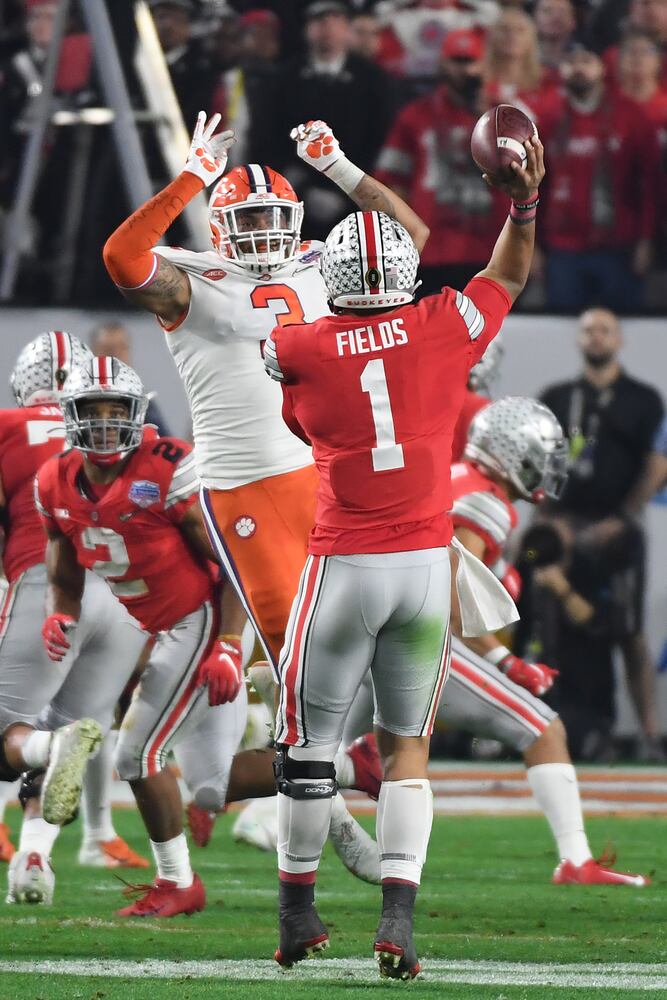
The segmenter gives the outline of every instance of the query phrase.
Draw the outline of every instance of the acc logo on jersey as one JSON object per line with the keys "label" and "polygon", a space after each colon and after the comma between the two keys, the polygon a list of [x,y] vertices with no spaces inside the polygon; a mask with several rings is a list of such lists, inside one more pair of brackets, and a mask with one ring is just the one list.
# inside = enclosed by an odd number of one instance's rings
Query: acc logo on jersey
{"label": "acc logo on jersey", "polygon": [[202,273],[202,276],[211,280],[216,281],[222,280],[226,275],[228,273],[221,269],[210,269]]}
{"label": "acc logo on jersey", "polygon": [[256,524],[253,518],[249,516],[241,516],[235,522],[234,527],[238,535],[243,538],[249,538],[256,532]]}
{"label": "acc logo on jersey", "polygon": [[146,508],[160,501],[160,488],[159,484],[149,481],[134,481],[131,486],[128,495],[129,499],[138,506],[142,508]]}

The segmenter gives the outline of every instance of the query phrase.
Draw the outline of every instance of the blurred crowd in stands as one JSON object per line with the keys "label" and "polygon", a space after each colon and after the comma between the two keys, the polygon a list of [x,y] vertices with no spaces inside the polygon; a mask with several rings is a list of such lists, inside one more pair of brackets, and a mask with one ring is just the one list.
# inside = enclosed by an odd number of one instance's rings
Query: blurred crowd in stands
{"label": "blurred crowd in stands", "polygon": [[[468,150],[472,126],[484,108],[503,101],[519,105],[536,121],[547,150],[548,178],[541,195],[539,250],[523,308],[568,314],[597,303],[627,314],[659,310],[667,305],[667,0],[435,0],[258,0],[148,0],[188,133],[200,108],[221,112],[238,137],[232,162],[264,161],[287,175],[306,204],[306,235],[321,238],[349,207],[343,195],[297,161],[288,131],[299,122],[320,116],[331,124],[349,158],[403,192],[432,229],[423,257],[425,292],[446,282],[459,286],[485,262],[506,209],[505,199],[485,186]],[[12,206],[26,138],[41,89],[41,78],[57,5],[56,0],[0,0],[0,226]],[[30,225],[22,235],[24,259],[17,295],[44,302],[52,300],[51,270],[60,250],[66,183],[81,141],[75,128],[50,128]],[[78,265],[70,297],[81,304],[114,295],[101,270],[98,247],[128,211],[109,130],[95,128],[86,181],[85,215],[77,246]],[[56,81],[58,107],[75,109],[103,104],[91,46],[78,1],[74,0]],[[117,26],[126,18],[120,46],[136,109],[146,106],[131,69],[132,2],[107,4]],[[156,190],[169,178],[153,148],[148,157]],[[146,148],[151,148],[147,125],[142,127]]]}

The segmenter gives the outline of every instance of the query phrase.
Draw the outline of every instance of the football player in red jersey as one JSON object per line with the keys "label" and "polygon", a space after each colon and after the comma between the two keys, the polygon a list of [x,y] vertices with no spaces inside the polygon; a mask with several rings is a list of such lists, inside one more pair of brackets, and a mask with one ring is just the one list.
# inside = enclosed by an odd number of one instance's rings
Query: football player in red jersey
{"label": "football player in red jersey", "polygon": [[[585,831],[576,773],[567,749],[567,736],[560,718],[539,698],[550,689],[557,672],[542,664],[528,663],[511,654],[493,634],[473,638],[453,638],[450,672],[442,693],[438,716],[449,727],[506,743],[524,756],[530,787],[552,830],[560,861],[553,875],[553,883],[604,884],[643,886],[649,881],[644,876],[618,873],[593,858]],[[513,504],[520,499],[536,504],[546,495],[557,498],[566,478],[567,454],[561,428],[551,411],[537,401],[522,397],[506,397],[488,405],[472,422],[462,462],[452,467],[453,504],[451,514],[458,540],[500,577],[506,572],[502,552],[518,519]],[[347,741],[367,729],[372,715],[372,693],[364,686],[351,713],[344,737]]]}
{"label": "football player in red jersey", "polygon": [[[20,794],[26,810],[18,850],[10,864],[8,901],[50,902],[54,889],[49,854],[60,827],[41,818],[39,799],[45,766],[49,765],[46,784],[42,789],[47,819],[62,821],[74,813],[89,749],[99,740],[98,724],[110,723],[113,704],[127,680],[120,670],[113,671],[119,650],[136,661],[145,640],[136,624],[95,577],[86,582],[78,655],[54,667],[48,663],[34,625],[43,615],[46,592],[45,541],[33,500],[33,478],[41,463],[64,448],[64,427],[58,401],[72,367],[93,356],[82,343],[62,330],[41,334],[21,351],[10,381],[19,408],[0,412],[0,501],[5,529],[3,565],[9,583],[0,614],[0,778],[11,781],[22,771],[30,772]],[[76,722],[87,716],[95,720],[94,727]],[[60,730],[53,740],[51,730]]]}
{"label": "football player in red jersey", "polygon": [[[353,697],[370,669],[376,701],[375,722],[384,771],[376,824],[381,863],[383,909],[374,947],[382,975],[408,980],[420,970],[412,935],[413,910],[432,822],[432,798],[427,772],[430,735],[446,674],[449,649],[451,506],[450,466],[452,439],[471,366],[479,361],[526,282],[533,256],[537,190],[544,173],[541,144],[537,139],[525,142],[526,162],[506,179],[493,181],[514,199],[488,265],[460,293],[449,288],[413,304],[419,255],[408,229],[381,210],[351,214],[329,233],[322,256],[322,270],[334,313],[311,324],[275,328],[264,348],[266,371],[283,384],[285,420],[294,432],[311,442],[320,480],[310,554],[292,610],[280,663],[281,695],[276,729],[279,806],[280,945],[275,959],[287,967],[328,944],[328,933],[314,906],[314,882],[337,783],[333,759]],[[465,634],[481,634],[517,619],[513,602],[488,570],[459,545],[458,595]],[[306,150],[316,146],[318,138],[307,127],[300,138]]]}
{"label": "football player in red jersey", "polygon": [[[169,749],[209,714],[209,703],[220,707],[218,740],[223,742],[228,760],[225,779],[244,729],[246,700],[237,635],[218,634],[219,621],[241,623],[244,616],[228,587],[221,592],[235,602],[221,611],[209,561],[214,562],[198,503],[198,485],[189,445],[172,438],[143,440],[143,422],[148,401],[136,372],[115,358],[94,358],[72,374],[63,399],[66,435],[71,450],[48,461],[36,478],[36,500],[48,536],[49,614],[41,631],[49,657],[58,662],[70,649],[70,633],[75,641],[85,567],[106,579],[122,604],[156,641],[120,730],[115,759],[119,776],[130,783],[149,834],[157,868],[156,882],[134,903],[118,912],[124,916],[169,916],[201,910],[205,904],[204,885],[192,871],[182,823],[182,803],[174,773],[164,766]],[[211,757],[219,756],[220,746],[211,748]]]}

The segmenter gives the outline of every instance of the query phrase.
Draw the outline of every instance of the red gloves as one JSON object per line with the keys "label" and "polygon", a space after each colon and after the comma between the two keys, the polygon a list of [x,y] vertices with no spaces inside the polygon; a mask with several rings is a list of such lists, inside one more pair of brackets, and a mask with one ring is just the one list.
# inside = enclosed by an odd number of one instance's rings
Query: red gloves
{"label": "red gloves", "polygon": [[233,701],[238,694],[243,680],[241,636],[225,635],[217,638],[209,653],[200,664],[198,670],[198,685],[208,685],[209,705],[213,706],[227,703]]}
{"label": "red gloves", "polygon": [[77,622],[72,616],[60,613],[54,613],[45,620],[42,627],[42,637],[45,648],[50,659],[57,662],[62,660],[71,646],[66,636],[68,632],[76,626]]}
{"label": "red gloves", "polygon": [[521,595],[522,587],[522,579],[516,568],[509,563],[501,580],[501,582],[513,600],[518,601]]}
{"label": "red gloves", "polygon": [[498,665],[499,669],[513,682],[525,688],[532,694],[539,697],[549,691],[553,684],[555,679],[559,675],[559,671],[540,663],[532,664],[520,659],[509,653]]}

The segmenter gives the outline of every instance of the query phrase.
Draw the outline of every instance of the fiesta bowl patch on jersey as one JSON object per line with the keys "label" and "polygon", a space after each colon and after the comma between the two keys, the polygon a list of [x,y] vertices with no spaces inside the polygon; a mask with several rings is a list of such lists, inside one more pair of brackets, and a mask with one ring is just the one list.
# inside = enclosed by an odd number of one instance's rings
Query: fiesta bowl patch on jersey
{"label": "fiesta bowl patch on jersey", "polygon": [[128,495],[129,499],[139,507],[145,509],[160,501],[160,488],[159,484],[151,481],[134,481],[131,486]]}
{"label": "fiesta bowl patch on jersey", "polygon": [[239,536],[243,538],[248,538],[255,534],[256,528],[256,524],[253,518],[249,516],[241,516],[236,521],[234,525],[236,531]]}

